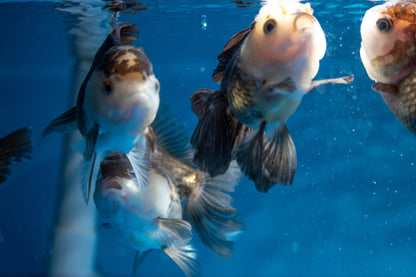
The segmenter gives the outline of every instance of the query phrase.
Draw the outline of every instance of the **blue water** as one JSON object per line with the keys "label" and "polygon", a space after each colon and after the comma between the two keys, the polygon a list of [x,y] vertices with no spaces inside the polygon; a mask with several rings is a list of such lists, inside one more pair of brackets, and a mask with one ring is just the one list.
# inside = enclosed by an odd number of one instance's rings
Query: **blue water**
{"label": "blue water", "polygon": [[[315,14],[326,34],[328,47],[316,79],[355,74],[355,80],[350,86],[323,86],[305,97],[296,113],[289,119],[288,126],[297,149],[298,165],[293,186],[276,185],[266,194],[258,193],[250,180],[243,179],[233,196],[245,224],[245,230],[236,243],[233,256],[225,260],[215,257],[196,237],[192,240],[198,250],[202,276],[416,276],[416,138],[399,123],[376,92],[371,90],[372,81],[368,78],[359,58],[360,36],[360,22],[366,10],[377,3],[366,1],[312,1]],[[59,204],[60,179],[64,158],[65,137],[57,134],[43,139],[40,133],[50,120],[71,106],[73,73],[77,60],[74,41],[78,26],[90,22],[92,28],[105,29],[108,25],[108,12],[103,10],[104,2],[97,1],[81,4],[66,2],[21,2],[12,4],[0,0],[0,85],[0,138],[22,126],[32,126],[36,133],[33,160],[13,165],[13,173],[0,191],[0,276],[45,276],[54,251],[52,234]],[[209,78],[217,63],[216,57],[231,36],[249,26],[259,9],[258,4],[242,9],[227,0],[191,1],[142,1],[147,10],[132,14],[122,13],[117,21],[136,23],[141,30],[136,44],[144,48],[161,83],[161,97],[191,134],[198,121],[191,110],[189,96],[198,88],[219,88]],[[131,276],[131,266],[135,252],[116,238],[114,233],[98,228],[96,271],[102,276]],[[181,270],[162,252],[153,251],[138,272],[144,276],[183,276]],[[84,11],[75,15],[62,10],[69,7]],[[105,34],[94,39],[97,46],[101,44]],[[206,19],[207,27],[201,29],[201,18]]]}

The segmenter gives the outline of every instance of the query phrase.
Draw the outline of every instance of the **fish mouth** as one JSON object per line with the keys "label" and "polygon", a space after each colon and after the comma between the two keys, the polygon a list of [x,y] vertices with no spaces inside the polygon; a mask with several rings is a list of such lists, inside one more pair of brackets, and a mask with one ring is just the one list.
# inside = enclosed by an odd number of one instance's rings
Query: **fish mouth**
{"label": "fish mouth", "polygon": [[113,122],[117,124],[124,125],[130,122],[134,116],[139,105],[140,104],[138,104],[124,109],[116,108],[111,111],[110,110],[109,116]]}
{"label": "fish mouth", "polygon": [[122,189],[121,185],[117,182],[108,182],[105,187],[105,190],[113,189],[118,190],[122,190]]}

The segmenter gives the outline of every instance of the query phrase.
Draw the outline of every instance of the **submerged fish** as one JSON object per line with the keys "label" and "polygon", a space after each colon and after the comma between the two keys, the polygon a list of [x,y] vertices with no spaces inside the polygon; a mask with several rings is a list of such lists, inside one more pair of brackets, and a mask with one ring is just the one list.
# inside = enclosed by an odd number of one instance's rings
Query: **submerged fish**
{"label": "submerged fish", "polygon": [[388,1],[384,4],[375,6],[366,12],[361,25],[361,34],[362,40],[360,54],[363,64],[370,78],[376,82],[371,88],[379,92],[390,109],[399,121],[411,132],[416,136],[416,16],[416,1]]}
{"label": "submerged fish", "polygon": [[33,132],[32,128],[26,127],[19,129],[8,135],[0,139],[0,183],[5,182],[10,174],[10,167],[13,162],[19,162],[23,159],[31,159],[31,154],[33,150]]}
{"label": "submerged fish", "polygon": [[[84,163],[81,183],[86,202],[88,202],[92,183],[96,176],[96,167],[109,151],[119,151],[126,154],[129,159],[134,160],[136,152],[132,151],[137,143],[137,138],[155,118],[159,103],[159,82],[154,75],[151,63],[142,49],[132,45],[132,41],[137,38],[138,29],[134,24],[119,23],[107,37],[96,54],[90,69],[80,87],[76,106],[52,121],[44,131],[44,136],[52,132],[64,132],[77,128],[85,139],[75,147],[83,153]],[[140,169],[134,168],[136,172]]]}
{"label": "submerged fish", "polygon": [[[132,168],[131,163],[124,153],[116,152],[110,152],[101,163],[100,171],[94,193],[94,200],[98,211],[104,224],[116,230],[119,236],[131,246],[138,251],[133,266],[134,273],[151,249],[161,249],[174,260],[187,276],[194,276],[198,271],[198,264],[195,250],[190,243],[192,236],[191,231],[193,227],[204,244],[222,258],[231,256],[235,238],[242,230],[243,225],[237,210],[232,207],[232,199],[229,194],[238,182],[241,174],[237,166],[232,167],[223,175],[211,179],[207,174],[195,169],[192,162],[193,152],[182,126],[173,120],[171,115],[163,108],[159,112],[155,122],[144,131],[139,139],[143,141],[136,150],[142,152],[141,159],[135,161],[141,169],[141,176],[136,176]],[[138,186],[138,182],[146,182],[145,186]]]}
{"label": "submerged fish", "polygon": [[218,57],[219,63],[212,76],[215,82],[221,81],[220,91],[205,89],[197,90],[191,97],[193,111],[198,116],[199,121],[191,140],[196,152],[194,161],[205,171],[209,172],[212,176],[225,172],[234,157],[244,173],[253,181],[260,192],[267,192],[275,183],[292,184],[296,166],[296,150],[286,125],[286,121],[296,110],[305,94],[309,93],[315,87],[329,83],[337,83],[348,84],[353,80],[353,76],[317,81],[312,81],[318,71],[319,63],[326,51],[326,42],[324,33],[309,4],[304,4],[297,1],[267,1],[249,28],[238,33],[230,39]]}

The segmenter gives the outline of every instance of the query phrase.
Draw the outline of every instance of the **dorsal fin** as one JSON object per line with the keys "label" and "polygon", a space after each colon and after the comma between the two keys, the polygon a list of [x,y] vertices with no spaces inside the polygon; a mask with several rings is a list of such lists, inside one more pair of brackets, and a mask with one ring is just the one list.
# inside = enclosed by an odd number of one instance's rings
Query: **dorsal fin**
{"label": "dorsal fin", "polygon": [[222,80],[223,74],[227,66],[227,65],[234,55],[240,48],[242,44],[255,26],[255,22],[253,22],[250,27],[241,31],[232,37],[226,44],[223,49],[221,54],[219,54],[217,58],[219,62],[218,66],[214,71],[212,75],[212,80],[215,82],[219,82]]}
{"label": "dorsal fin", "polygon": [[77,103],[77,117],[78,127],[82,135],[85,136],[89,130],[87,130],[86,125],[84,112],[82,108],[84,100],[86,86],[93,73],[98,66],[102,63],[106,53],[108,50],[115,46],[130,45],[132,44],[133,40],[137,39],[138,35],[138,28],[135,24],[125,23],[118,23],[106,38],[94,57],[92,64],[89,71],[84,79],[82,83],[78,94]]}
{"label": "dorsal fin", "polygon": [[155,119],[151,125],[155,135],[157,144],[161,147],[172,156],[192,168],[197,168],[193,162],[193,156],[194,154],[191,146],[189,142],[190,140],[185,129],[183,125],[176,120],[169,108],[168,105],[161,101],[157,114]]}

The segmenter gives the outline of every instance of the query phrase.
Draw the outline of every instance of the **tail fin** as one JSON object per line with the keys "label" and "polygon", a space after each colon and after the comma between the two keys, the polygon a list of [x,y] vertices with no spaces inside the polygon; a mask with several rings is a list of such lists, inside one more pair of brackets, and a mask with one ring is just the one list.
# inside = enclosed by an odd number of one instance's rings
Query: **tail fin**
{"label": "tail fin", "polygon": [[187,277],[196,276],[199,271],[199,264],[197,260],[197,256],[196,251],[192,246],[193,245],[188,244],[180,247],[164,247],[163,249],[168,256],[183,270]]}
{"label": "tail fin", "polygon": [[293,141],[285,124],[282,124],[277,127],[270,138],[264,134],[264,123],[257,133],[252,132],[247,134],[244,142],[239,147],[237,151],[236,158],[244,174],[254,181],[258,191],[267,193],[269,189],[277,183],[285,184],[292,184],[296,168],[296,150]]}
{"label": "tail fin", "polygon": [[33,129],[29,127],[25,127],[18,130],[8,135],[0,140],[0,183],[5,182],[10,174],[10,169],[11,163],[15,161],[18,162],[22,161],[22,159],[31,159],[31,154],[33,150],[33,144],[32,140],[33,134]]}
{"label": "tail fin", "polygon": [[189,197],[187,207],[187,215],[192,225],[203,243],[219,256],[223,258],[231,257],[235,239],[242,232],[243,224],[238,212],[232,205],[233,200],[229,193],[233,192],[241,177],[241,173],[236,163],[232,162],[230,167],[224,175],[219,175],[213,178],[208,177],[207,175],[202,185],[196,187]]}
{"label": "tail fin", "polygon": [[232,132],[229,115],[227,115],[227,111],[228,105],[227,100],[222,97],[218,97],[219,92],[215,92],[207,89],[202,89],[197,91],[191,96],[192,108],[194,112],[200,119],[191,139],[191,143],[195,149],[194,162],[199,166],[202,171],[207,172],[212,176],[224,173],[228,168],[231,161],[231,155],[233,147]]}

